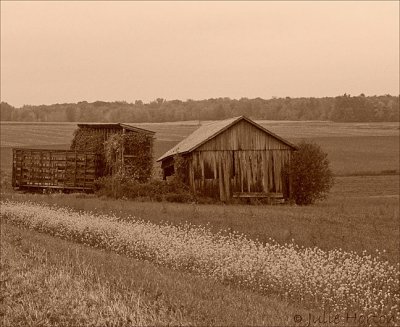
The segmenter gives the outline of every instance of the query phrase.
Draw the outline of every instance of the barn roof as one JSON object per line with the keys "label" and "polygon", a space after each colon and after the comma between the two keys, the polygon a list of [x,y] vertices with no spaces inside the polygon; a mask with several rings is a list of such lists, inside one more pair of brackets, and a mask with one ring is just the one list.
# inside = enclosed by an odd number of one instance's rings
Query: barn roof
{"label": "barn roof", "polygon": [[186,138],[172,148],[159,158],[158,157],[157,161],[161,161],[171,156],[178,154],[183,154],[188,153],[194,150],[216,136],[220,134],[233,125],[242,120],[245,120],[257,128],[279,140],[293,149],[297,149],[298,148],[294,145],[268,130],[245,116],[240,116],[218,121],[203,125],[196,130]]}
{"label": "barn roof", "polygon": [[155,132],[130,125],[121,123],[81,123],[77,125],[79,126],[77,127],[83,128],[104,129],[125,129],[130,131],[146,133],[147,134],[155,134]]}

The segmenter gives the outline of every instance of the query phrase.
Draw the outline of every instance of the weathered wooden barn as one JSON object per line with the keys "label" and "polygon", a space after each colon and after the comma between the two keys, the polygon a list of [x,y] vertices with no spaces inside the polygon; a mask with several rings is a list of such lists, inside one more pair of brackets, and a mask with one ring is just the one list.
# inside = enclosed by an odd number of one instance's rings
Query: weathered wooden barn
{"label": "weathered wooden barn", "polygon": [[193,191],[213,196],[227,202],[231,197],[278,198],[289,198],[291,190],[289,178],[282,175],[284,165],[290,165],[291,153],[297,149],[294,145],[264,128],[245,116],[241,116],[203,125],[162,156],[156,161],[161,161],[161,166],[165,178],[177,172],[177,163],[184,161],[186,166],[186,181]]}

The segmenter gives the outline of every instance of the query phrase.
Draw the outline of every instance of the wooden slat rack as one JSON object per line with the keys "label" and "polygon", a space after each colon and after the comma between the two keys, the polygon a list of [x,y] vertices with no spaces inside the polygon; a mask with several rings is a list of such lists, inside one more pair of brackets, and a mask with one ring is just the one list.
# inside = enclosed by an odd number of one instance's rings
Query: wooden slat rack
{"label": "wooden slat rack", "polygon": [[98,154],[87,152],[78,152],[71,150],[33,149],[21,148],[13,148],[13,161],[12,184],[15,189],[32,188],[68,190],[75,190],[90,191],[94,189],[94,180],[100,176],[101,159]]}

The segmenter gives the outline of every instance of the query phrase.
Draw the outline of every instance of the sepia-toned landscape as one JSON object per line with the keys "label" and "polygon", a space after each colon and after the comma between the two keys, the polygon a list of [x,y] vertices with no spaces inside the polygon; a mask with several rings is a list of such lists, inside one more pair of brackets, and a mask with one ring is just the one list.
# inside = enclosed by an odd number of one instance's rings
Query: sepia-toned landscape
{"label": "sepia-toned landscape", "polygon": [[315,327],[400,327],[400,181],[399,26],[400,1],[18,1],[0,0],[0,58],[0,326],[58,327],[213,326]]}

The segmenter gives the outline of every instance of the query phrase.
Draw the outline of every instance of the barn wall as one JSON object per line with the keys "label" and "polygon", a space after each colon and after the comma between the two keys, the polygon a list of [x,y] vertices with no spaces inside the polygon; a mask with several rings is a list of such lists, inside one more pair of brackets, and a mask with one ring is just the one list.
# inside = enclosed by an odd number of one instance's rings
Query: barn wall
{"label": "barn wall", "polygon": [[194,151],[189,158],[189,183],[193,190],[199,192],[218,197],[223,201],[225,201],[232,197],[233,193],[281,193],[288,196],[289,189],[282,177],[282,170],[285,164],[290,164],[291,150],[241,150],[233,151],[229,150],[211,151]]}
{"label": "barn wall", "polygon": [[285,149],[290,150],[291,148],[287,145],[279,140],[261,130],[243,119],[236,124],[232,126],[222,133],[214,138],[208,141],[197,149],[197,151],[232,150],[266,150]]}

